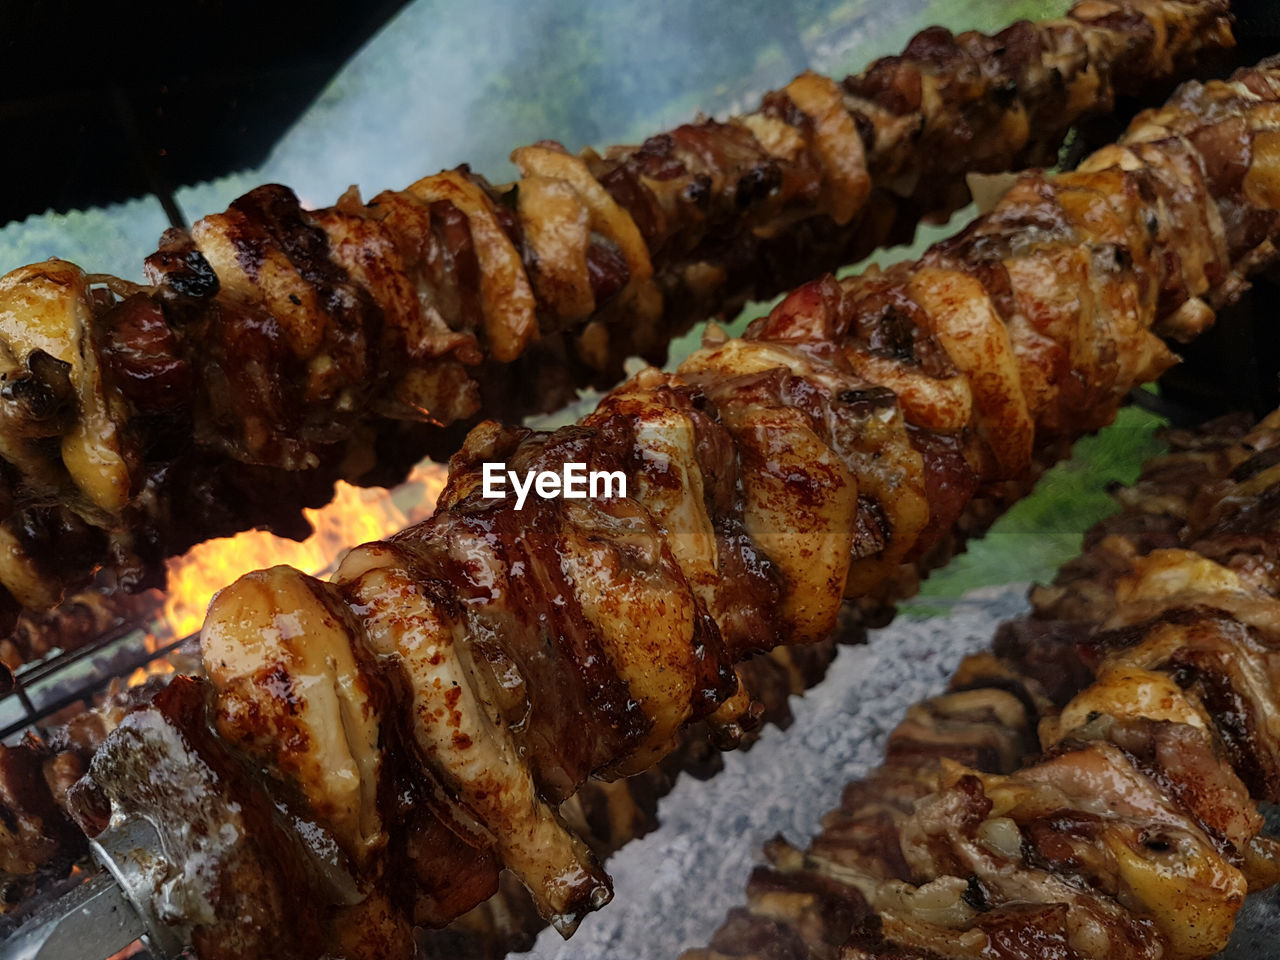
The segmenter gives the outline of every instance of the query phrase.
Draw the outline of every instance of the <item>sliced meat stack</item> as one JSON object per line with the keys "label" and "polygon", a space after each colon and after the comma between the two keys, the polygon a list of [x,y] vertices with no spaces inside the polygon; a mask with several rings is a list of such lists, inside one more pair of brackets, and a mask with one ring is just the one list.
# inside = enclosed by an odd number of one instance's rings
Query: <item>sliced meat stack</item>
{"label": "sliced meat stack", "polygon": [[[1092,156],[1073,174],[1024,176],[989,214],[912,264],[801,287],[738,341],[713,337],[671,375],[649,369],[609,394],[583,422],[548,433],[484,423],[468,436],[432,518],[393,537],[352,549],[329,584],[282,566],[250,574],[217,595],[201,637],[208,678],[172,684],[153,708],[131,713],[105,742],[80,786],[79,818],[91,833],[111,819],[140,815],[190,844],[189,816],[164,817],[173,795],[139,785],[135,773],[181,759],[238,805],[206,818],[219,828],[202,840],[197,911],[178,912],[201,956],[316,957],[340,942],[343,956],[402,956],[413,924],[441,925],[494,893],[502,866],[521,878],[542,914],[566,934],[611,896],[607,874],[559,809],[590,776],[610,780],[647,769],[676,747],[685,724],[705,719],[729,743],[758,712],[734,665],[778,646],[822,642],[847,598],[872,609],[911,589],[916,576],[1013,497],[1076,436],[1110,421],[1129,389],[1174,361],[1157,332],[1190,337],[1213,318],[1209,302],[1231,297],[1246,271],[1270,262],[1280,221],[1274,184],[1280,153],[1280,68],[1241,70],[1231,81],[1184,87],[1166,107],[1141,115],[1121,142]],[[492,460],[520,473],[577,463],[626,478],[626,495],[517,501],[484,496],[481,463]],[[298,930],[243,921],[236,899],[220,899],[250,862],[263,884],[306,888],[312,904],[347,905],[323,925],[298,916]]]}
{"label": "sliced meat stack", "polygon": [[946,694],[912,708],[889,739],[885,765],[864,781],[852,783],[807,850],[776,839],[748,885],[748,906],[733,910],[707,949],[687,952],[683,960],[872,960],[1203,958],[1224,949],[1246,894],[1280,882],[1280,842],[1264,833],[1258,802],[1280,800],[1280,765],[1274,720],[1280,705],[1280,588],[1274,560],[1280,517],[1280,411],[1243,436],[1230,421],[1171,435],[1171,453],[1150,463],[1138,483],[1118,494],[1124,510],[1092,530],[1083,555],[1066,567],[1053,586],[1033,591],[1034,613],[1001,628],[993,651],[966,658]]}
{"label": "sliced meat stack", "polygon": [[905,51],[840,84],[806,73],[745,117],[685,125],[640,145],[574,155],[548,141],[514,151],[522,179],[496,187],[462,166],[364,201],[352,189],[334,207],[307,211],[284,186],[262,186],[184,232],[169,232],[145,264],[151,286],[137,286],[56,260],[21,268],[0,279],[0,611],[41,610],[97,574],[106,586],[130,589],[163,581],[164,560],[200,541],[259,526],[298,538],[310,532],[300,509],[328,501],[335,479],[389,485],[427,452],[453,451],[457,439],[440,428],[487,414],[509,420],[563,404],[585,385],[613,386],[630,355],[660,360],[671,337],[693,322],[774,294],[911,232],[922,214],[945,214],[967,199],[962,175],[1049,162],[1073,122],[1109,110],[1115,97],[1182,74],[1199,55],[1229,45],[1225,0],[1087,0],[1066,19],[1016,24],[995,37],[926,30]]}

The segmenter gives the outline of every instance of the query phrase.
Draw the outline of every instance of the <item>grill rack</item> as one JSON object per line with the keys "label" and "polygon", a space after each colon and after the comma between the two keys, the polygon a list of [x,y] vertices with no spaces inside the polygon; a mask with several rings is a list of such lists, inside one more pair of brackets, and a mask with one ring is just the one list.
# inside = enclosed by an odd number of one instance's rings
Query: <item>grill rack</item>
{"label": "grill rack", "polygon": [[[113,679],[121,679],[157,660],[178,654],[185,663],[174,665],[178,673],[190,668],[198,670],[198,632],[148,647],[146,637],[171,637],[171,631],[160,615],[164,596],[157,591],[157,601],[142,608],[120,613],[121,621],[85,641],[77,640],[71,649],[53,649],[42,657],[10,669],[0,660],[0,743],[9,743],[29,729],[39,734],[44,721],[80,701],[91,708],[93,696],[108,686]],[[435,493],[426,494],[432,482],[416,474],[417,466],[402,482],[382,491],[387,505],[400,511],[404,526],[424,519],[435,505]],[[333,574],[351,543],[344,543],[320,570],[306,572],[324,579]],[[443,464],[426,457],[417,467],[441,468]]]}
{"label": "grill rack", "polygon": [[[146,638],[156,634],[148,628],[154,625],[134,619],[109,629],[85,644],[69,651],[57,652],[14,671],[9,678],[10,688],[0,696],[0,742],[9,743],[28,732],[41,733],[45,721],[79,702],[89,705],[92,698],[111,684],[156,661],[187,649],[194,653],[199,634],[178,638],[148,649]],[[77,666],[84,672],[76,676]]]}

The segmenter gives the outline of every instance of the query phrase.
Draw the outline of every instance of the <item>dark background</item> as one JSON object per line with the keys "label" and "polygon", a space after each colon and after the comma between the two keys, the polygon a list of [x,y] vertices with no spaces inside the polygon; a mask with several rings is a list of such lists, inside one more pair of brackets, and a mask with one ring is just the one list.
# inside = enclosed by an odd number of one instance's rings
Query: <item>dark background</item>
{"label": "dark background", "polygon": [[0,7],[0,127],[4,132],[0,224],[50,209],[58,212],[116,202],[154,192],[176,220],[173,189],[259,164],[273,144],[345,62],[406,0],[201,0],[72,2],[68,0],[4,0]]}
{"label": "dark background", "polygon": [[[60,213],[155,194],[173,223],[182,221],[174,190],[261,165],[271,148],[344,65],[408,0],[156,0],[80,3],[63,0],[4,0],[0,5],[0,121],[5,134],[0,224],[50,210]],[[748,77],[763,36],[780,48],[789,75],[809,65],[800,29],[840,0],[733,0],[729,4],[704,3],[694,16],[682,16],[681,4],[595,3],[588,0],[498,4],[488,27],[458,41],[476,62],[500,68],[506,54],[495,50],[495,37],[514,32],[527,69],[517,76],[498,75],[490,92],[491,116],[475,126],[492,131],[498,157],[510,149],[512,110],[538,114],[547,135],[595,142],[594,112],[616,117],[668,102],[689,88],[691,74],[723,74],[712,79],[739,82]],[[653,68],[633,74],[612,62],[604,40],[611,34],[645,50]],[[445,35],[451,3],[422,0]],[[924,6],[923,0],[903,0],[899,14]]]}

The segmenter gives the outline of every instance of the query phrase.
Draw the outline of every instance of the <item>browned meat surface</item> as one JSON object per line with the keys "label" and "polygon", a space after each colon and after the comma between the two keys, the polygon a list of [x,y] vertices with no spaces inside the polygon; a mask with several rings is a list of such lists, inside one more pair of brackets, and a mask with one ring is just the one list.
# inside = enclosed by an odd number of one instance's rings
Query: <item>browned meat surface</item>
{"label": "browned meat surface", "polygon": [[[565,802],[590,776],[607,781],[648,768],[679,745],[681,727],[701,719],[727,744],[760,718],[736,665],[783,643],[799,646],[828,638],[847,597],[868,611],[901,595],[955,538],[980,528],[1078,434],[1108,422],[1133,384],[1155,376],[1174,360],[1155,330],[1191,335],[1244,283],[1242,273],[1270,260],[1280,217],[1260,196],[1247,207],[1253,233],[1235,237],[1220,210],[1244,211],[1237,189],[1206,178],[1212,130],[1239,123],[1252,132],[1246,185],[1270,169],[1280,70],[1264,65],[1227,81],[1183,89],[1167,107],[1143,114],[1121,142],[1090,157],[1076,173],[1026,176],[984,217],[913,264],[801,287],[737,341],[713,336],[674,373],[646,370],[611,393],[582,422],[550,433],[483,423],[468,435],[432,518],[386,540],[352,549],[329,584],[282,566],[248,575],[217,596],[201,636],[217,736],[288,792],[289,802],[322,826],[358,882],[413,923],[441,924],[490,892],[503,865],[524,882],[541,914],[565,933],[610,897],[609,881]],[[517,472],[571,461],[622,475],[627,490],[584,499],[485,497],[480,463],[501,460]],[[1047,765],[1001,789],[1026,798],[1026,817],[1038,819],[1047,791],[1071,800],[1084,788],[1062,772],[1087,767],[1103,780],[1126,772],[1124,746],[1104,738],[1080,747],[1079,764]],[[915,717],[900,742],[906,752],[939,750],[933,732],[995,716],[1012,724],[1027,705],[1004,689],[980,702],[964,694]],[[947,531],[933,526],[926,469],[973,493]],[[1024,740],[969,731],[965,756],[977,764],[1009,764],[1025,752]],[[964,773],[944,799],[980,827],[995,783]],[[1106,835],[1126,845],[1155,796],[1133,772],[1134,811],[1112,813]],[[952,866],[961,854],[928,832],[905,862],[912,872]],[[1001,902],[1023,901],[1044,871],[1013,875]],[[1133,887],[1121,851],[1089,868]],[[1233,874],[1187,877],[1209,904]],[[1104,904],[1088,915],[1101,924],[1121,924],[1124,915]],[[1151,736],[1142,748],[1158,766],[1163,740]],[[1185,822],[1165,797],[1171,831]],[[1010,838],[1009,825],[995,825],[991,843]],[[1208,871],[1227,855],[1204,848]],[[453,835],[452,869],[440,868]],[[1197,852],[1208,834],[1186,833]]]}
{"label": "browned meat surface", "polygon": [[778,839],[747,886],[747,905],[731,912],[706,949],[689,951],[684,960],[932,958],[1063,958],[1207,958],[1224,947],[1245,894],[1280,882],[1280,844],[1263,834],[1257,802],[1280,799],[1277,763],[1280,577],[1266,560],[1274,539],[1264,518],[1280,484],[1273,451],[1280,442],[1280,410],[1248,432],[1238,418],[1169,434],[1171,452],[1147,464],[1137,483],[1116,493],[1123,509],[1090,531],[1083,555],[1065,566],[1054,585],[1033,591],[1033,614],[1002,627],[992,652],[966,658],[946,694],[912,708],[890,738],[884,766],[867,780],[853,783],[805,852]]}
{"label": "browned meat surface", "polygon": [[[520,181],[496,187],[463,166],[363,200],[353,188],[332,207],[309,211],[282,185],[261,186],[185,232],[169,232],[145,263],[150,286],[138,286],[51,260],[0,277],[0,559],[0,613],[46,608],[90,579],[130,589],[163,581],[163,560],[202,540],[260,526],[290,537],[308,532],[300,509],[325,502],[336,479],[388,484],[427,452],[451,451],[459,435],[440,428],[488,414],[508,420],[563,404],[579,386],[615,384],[629,355],[661,360],[671,337],[695,320],[734,311],[749,297],[767,297],[911,233],[922,214],[945,214],[968,198],[962,175],[1048,163],[1073,122],[1108,110],[1115,96],[1182,75],[1200,53],[1230,45],[1225,0],[1087,0],[1065,19],[1016,24],[994,37],[927,30],[904,51],[841,83],[805,73],[745,117],[688,124],[634,146],[573,155],[548,141],[515,150]],[[893,359],[895,314],[864,331],[869,355],[855,366],[861,376]],[[1217,145],[1212,175],[1231,191],[1249,161]],[[928,441],[934,490],[957,451]],[[1260,239],[1267,220],[1250,216],[1251,197],[1239,209],[1241,236]],[[997,379],[973,401],[984,410],[1008,384]],[[869,514],[861,518],[868,544],[883,534]],[[964,358],[941,330],[961,368],[991,344]],[[865,297],[887,296],[870,280]],[[1024,421],[1009,443],[1029,437]],[[953,382],[949,410],[962,401]]]}
{"label": "browned meat surface", "polygon": [[[658,827],[658,801],[670,791],[680,774],[703,779],[717,774],[722,766],[718,732],[704,721],[685,726],[678,746],[650,769],[617,781],[588,780],[562,808],[566,818],[601,860]],[[529,893],[511,874],[505,874],[496,894],[443,928],[418,930],[417,941],[425,955],[472,960],[497,960],[512,951],[529,950],[537,933],[545,926]],[[846,618],[833,639],[804,647],[782,647],[738,665],[738,671],[761,715],[760,722],[787,727],[792,719],[788,699],[821,682],[836,651],[836,643],[861,643],[865,632],[853,617]],[[760,732],[748,724],[737,747],[748,750]]]}
{"label": "browned meat surface", "polygon": [[18,618],[13,634],[0,640],[0,662],[15,667],[25,662],[46,656],[55,651],[73,651],[124,627],[147,623],[159,612],[163,604],[163,596],[157,591],[132,592],[91,588],[67,597],[57,606],[48,610],[28,611]]}
{"label": "browned meat surface", "polygon": [[68,797],[74,784],[87,772],[89,761],[107,735],[130,709],[151,699],[160,688],[158,680],[108,696],[98,708],[78,715],[44,739],[29,735],[13,747],[0,745],[0,915],[21,904],[27,897],[64,877],[73,865],[88,854],[84,834],[70,816]]}

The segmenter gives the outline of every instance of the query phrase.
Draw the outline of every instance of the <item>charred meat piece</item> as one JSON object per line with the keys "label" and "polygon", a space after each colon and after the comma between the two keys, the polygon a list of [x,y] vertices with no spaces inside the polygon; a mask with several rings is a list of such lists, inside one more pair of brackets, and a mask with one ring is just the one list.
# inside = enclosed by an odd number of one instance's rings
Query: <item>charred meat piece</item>
{"label": "charred meat piece", "polygon": [[[945,215],[968,200],[963,175],[1048,164],[1073,123],[1109,110],[1115,97],[1178,78],[1203,54],[1231,45],[1225,0],[1088,0],[1063,19],[1016,24],[995,37],[927,30],[906,51],[840,83],[806,72],[744,117],[688,124],[634,146],[573,154],[546,141],[513,152],[521,180],[496,187],[464,166],[364,200],[352,188],[333,207],[307,211],[283,185],[261,186],[185,231],[170,231],[146,262],[147,288],[50,260],[0,277],[0,615],[47,608],[97,574],[105,585],[134,589],[162,584],[165,560],[204,540],[260,526],[296,538],[308,533],[301,509],[326,502],[337,479],[387,486],[425,454],[451,451],[460,434],[441,429],[489,415],[509,421],[568,402],[579,387],[616,385],[630,356],[661,362],[670,339],[697,320],[733,312],[748,299],[769,297],[911,233],[922,215]],[[956,370],[936,399],[945,431],[954,432],[969,402],[959,378],[1000,342],[962,336],[980,318],[951,314],[938,301],[951,281],[941,273],[913,280],[913,310],[898,311],[902,290],[866,291],[885,312],[865,322],[866,349],[850,353],[856,373],[875,379],[898,359],[919,360],[925,378],[948,343]],[[1006,469],[1024,465],[1031,421],[1000,403],[1013,372],[1007,347],[990,377],[975,380],[976,426]],[[1266,179],[1224,127],[1210,173],[1225,189],[1266,191]],[[1128,240],[1107,236],[1055,266],[1083,274]],[[857,517],[868,552],[904,517],[880,517],[870,506]],[[1231,208],[1231,229],[1257,244],[1267,229],[1248,202]],[[899,371],[890,384],[907,398],[918,379]],[[933,316],[938,329],[910,332],[921,309]],[[1189,278],[1206,260],[1191,237]],[[896,354],[904,330],[914,352]],[[1175,284],[1166,297],[1196,297]]]}
{"label": "charred meat piece", "polygon": [[1089,532],[1084,553],[1063,569],[1054,585],[1033,591],[1033,613],[1001,628],[993,651],[965,658],[947,693],[914,707],[889,738],[884,766],[865,781],[854,782],[806,851],[777,840],[747,886],[747,906],[733,910],[706,950],[688,951],[685,960],[932,958],[1206,958],[1225,947],[1245,894],[1280,882],[1280,844],[1264,833],[1258,802],[1280,799],[1275,718],[1280,702],[1275,638],[1280,627],[1280,583],[1270,563],[1268,527],[1241,525],[1224,534],[1220,516],[1259,516],[1280,485],[1269,453],[1280,442],[1280,412],[1247,432],[1219,423],[1169,434],[1170,453],[1148,463],[1137,483],[1116,493],[1124,509]]}
{"label": "charred meat piece", "polygon": [[[712,337],[675,372],[641,371],[580,423],[547,433],[484,422],[466,438],[432,518],[382,542],[354,549],[331,584],[282,568],[248,575],[215,599],[202,635],[218,732],[327,830],[364,885],[397,909],[441,924],[470,904],[434,887],[425,903],[407,850],[457,853],[447,876],[477,898],[495,889],[494,865],[511,866],[548,920],[566,933],[610,891],[565,802],[591,777],[611,780],[647,767],[675,746],[680,727],[702,720],[719,742],[734,742],[761,719],[739,663],[783,643],[805,645],[831,636],[846,598],[866,611],[900,597],[944,551],[942,536],[975,533],[1079,433],[1110,421],[1130,387],[1163,371],[1174,358],[1156,333],[1204,319],[1185,304],[1227,298],[1272,251],[1280,219],[1260,194],[1251,216],[1268,223],[1266,239],[1233,246],[1219,209],[1238,194],[1218,194],[1204,175],[1202,128],[1237,118],[1254,132],[1250,168],[1269,169],[1280,73],[1266,65],[1209,85],[1184,88],[1167,107],[1142,115],[1122,142],[1090,157],[1077,173],[1027,176],[986,216],[912,265],[801,287],[739,340]],[[1125,859],[1143,810],[1155,809],[1206,872],[1174,876],[1206,904],[1205,937],[1223,926],[1217,902],[1239,886],[1223,837],[1240,836],[1240,825],[1194,826],[1130,759],[1129,750],[1159,769],[1166,739],[1137,727],[1122,739],[1118,725],[1094,741],[1058,745],[1076,753],[996,780],[958,772],[901,864],[895,911],[941,902],[954,922],[971,919],[958,904],[972,873],[1004,904],[1065,883],[1035,863],[1000,879],[968,833],[953,843],[951,810],[1001,851],[1055,796],[1068,806],[1083,789],[1070,770],[1132,784],[1132,810],[1095,811],[1110,856],[1081,866],[1080,877],[1155,908],[1152,856]],[[966,760],[1002,771],[1028,751],[1027,733],[986,735],[971,724],[1025,725],[1039,700],[1004,687],[982,696],[961,691],[916,717],[898,742],[905,754],[937,752],[934,731],[962,730]],[[497,461],[522,474],[574,461],[627,482],[593,499],[486,496],[483,464]],[[1074,885],[1062,935],[1073,938],[1080,915],[1133,943],[1178,935],[1166,917],[1135,920],[1119,902],[1094,899]],[[928,470],[964,475],[965,505],[946,497],[950,531],[931,526]],[[1193,666],[1208,690],[1237,680],[1218,666],[1216,647]],[[985,828],[997,792],[1027,806]],[[942,867],[968,871],[925,890],[914,879]],[[1046,919],[1007,911],[989,919],[1000,928]],[[1210,510],[1208,530],[1231,526]],[[449,847],[428,812],[457,839]],[[1197,581],[1222,592],[1222,575]],[[882,338],[887,323],[904,335]]]}

